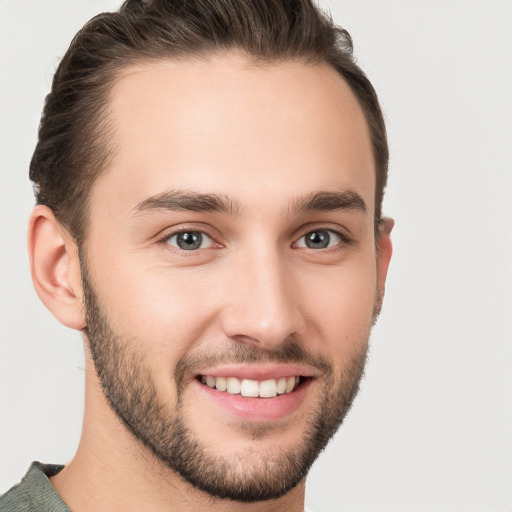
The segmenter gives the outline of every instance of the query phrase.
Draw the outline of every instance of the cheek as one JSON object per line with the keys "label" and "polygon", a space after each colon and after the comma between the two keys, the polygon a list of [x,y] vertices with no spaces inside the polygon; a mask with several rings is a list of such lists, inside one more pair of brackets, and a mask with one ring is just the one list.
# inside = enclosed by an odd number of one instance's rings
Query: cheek
{"label": "cheek", "polygon": [[304,309],[307,316],[308,326],[321,334],[321,338],[333,357],[346,354],[352,354],[367,343],[372,323],[376,297],[376,271],[374,259],[370,256],[365,260],[361,260],[352,264],[316,273],[315,279],[311,279],[307,287],[309,299]]}
{"label": "cheek", "polygon": [[135,356],[135,364],[144,366],[155,387],[161,391],[162,399],[171,403],[176,395],[174,372],[177,364],[197,344],[210,322],[211,314],[209,310],[208,301],[202,300],[205,283],[202,279],[191,280],[190,276],[168,269],[147,268],[144,263],[124,262],[118,260],[115,267],[108,271],[106,266],[102,268],[96,267],[94,278],[98,284],[95,288],[100,305],[113,331],[122,342],[130,346],[131,351]]}
{"label": "cheek", "polygon": [[95,273],[98,294],[111,322],[119,332],[135,338],[147,345],[146,349],[169,356],[169,352],[182,356],[204,328],[204,324],[214,314],[209,309],[208,293],[213,287],[211,280],[205,278],[205,273],[201,271],[184,271],[167,267],[149,266],[146,262],[136,259],[117,260],[115,265],[98,266]]}

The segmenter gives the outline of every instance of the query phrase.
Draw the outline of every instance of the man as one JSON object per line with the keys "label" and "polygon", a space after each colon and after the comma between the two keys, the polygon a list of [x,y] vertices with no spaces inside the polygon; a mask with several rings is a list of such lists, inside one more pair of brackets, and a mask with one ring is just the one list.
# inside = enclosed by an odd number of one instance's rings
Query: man
{"label": "man", "polygon": [[86,396],[82,437],[75,458],[65,467],[35,463],[23,481],[0,499],[1,510],[267,510],[298,511],[304,508],[305,478],[312,463],[340,425],[355,396],[364,367],[370,330],[380,310],[391,251],[392,220],[381,218],[382,202],[387,174],[387,143],[381,111],[373,88],[351,57],[351,38],[305,0],[126,1],[117,13],[102,14],[89,22],[75,38],[58,69],[46,103],[30,171],[38,199],[29,224],[29,249],[34,286],[42,301],[61,323],[83,333],[86,357]]}

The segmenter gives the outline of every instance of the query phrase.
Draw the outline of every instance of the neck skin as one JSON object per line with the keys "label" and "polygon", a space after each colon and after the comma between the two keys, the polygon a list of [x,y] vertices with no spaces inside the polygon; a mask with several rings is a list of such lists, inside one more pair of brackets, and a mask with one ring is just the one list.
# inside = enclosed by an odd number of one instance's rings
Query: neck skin
{"label": "neck skin", "polygon": [[230,512],[242,511],[247,512],[302,512],[304,508],[305,484],[304,480],[294,489],[279,499],[249,504],[214,498],[196,489],[163,464],[131,434],[110,408],[101,389],[89,354],[86,348],[86,374],[84,419],[81,439],[75,457],[61,472],[49,479],[61,497],[72,510],[78,512],[90,512],[100,510],[107,512],[126,512],[143,510],[147,512],[179,511],[184,512],[204,510]]}

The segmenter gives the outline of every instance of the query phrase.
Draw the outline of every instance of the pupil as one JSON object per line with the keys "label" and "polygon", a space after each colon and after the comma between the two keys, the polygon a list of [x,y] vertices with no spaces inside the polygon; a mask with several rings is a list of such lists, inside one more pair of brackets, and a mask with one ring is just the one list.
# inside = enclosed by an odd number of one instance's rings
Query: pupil
{"label": "pupil", "polygon": [[199,248],[201,245],[202,240],[202,236],[200,233],[192,232],[179,233],[177,241],[179,247],[184,250],[191,250]]}
{"label": "pupil", "polygon": [[320,231],[315,231],[309,234],[306,239],[306,245],[310,248],[314,248],[316,249],[321,248],[325,248],[329,245],[330,237],[327,231],[322,230]]}

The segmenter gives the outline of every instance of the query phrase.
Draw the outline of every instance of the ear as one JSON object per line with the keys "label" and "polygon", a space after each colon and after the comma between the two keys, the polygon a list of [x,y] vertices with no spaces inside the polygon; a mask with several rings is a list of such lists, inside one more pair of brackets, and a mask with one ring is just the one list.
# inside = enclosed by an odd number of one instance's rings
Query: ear
{"label": "ear", "polygon": [[79,330],[85,328],[85,315],[83,309],[80,265],[77,246],[68,232],[55,217],[52,211],[47,206],[37,205],[30,216],[28,232],[28,247],[31,273],[34,286],[39,297],[45,305],[61,323],[71,328]]}
{"label": "ear", "polygon": [[394,220],[390,218],[383,219],[379,228],[379,232],[377,240],[377,289],[379,300],[380,302],[384,296],[385,286],[388,269],[392,254],[391,232],[394,226]]}

